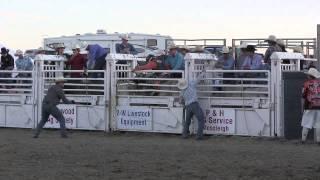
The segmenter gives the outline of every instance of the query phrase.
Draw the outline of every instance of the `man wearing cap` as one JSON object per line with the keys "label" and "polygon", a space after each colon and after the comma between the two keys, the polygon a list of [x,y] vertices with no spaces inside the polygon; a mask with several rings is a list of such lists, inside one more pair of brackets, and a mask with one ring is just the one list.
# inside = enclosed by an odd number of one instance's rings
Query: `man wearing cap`
{"label": "man wearing cap", "polygon": [[310,129],[315,128],[316,130],[316,141],[320,146],[320,78],[320,73],[314,68],[310,68],[308,72],[306,74],[308,75],[308,79],[304,83],[302,94],[302,107],[303,115],[301,125],[303,127],[302,132],[302,144],[306,141],[308,133]]}
{"label": "man wearing cap", "polygon": [[121,37],[122,43],[117,46],[116,49],[116,53],[127,54],[131,54],[136,55],[137,53],[136,49],[134,47],[132,44],[128,43],[129,39],[129,35],[127,34]]}
{"label": "man wearing cap", "polygon": [[59,109],[57,107],[61,100],[66,104],[72,104],[76,103],[72,100],[71,101],[66,98],[63,90],[64,84],[64,77],[60,77],[55,80],[55,85],[54,85],[49,88],[47,93],[43,100],[42,105],[42,111],[41,120],[37,126],[36,131],[34,138],[38,138],[39,135],[41,130],[45,124],[48,120],[50,114],[59,121],[60,125],[61,135],[62,138],[67,138],[65,123],[65,119],[63,115]]}
{"label": "man wearing cap", "polygon": [[[31,71],[33,68],[33,63],[31,59],[32,58],[26,57],[24,57],[23,54],[22,50],[17,50],[15,54],[15,56],[17,56],[18,57],[16,61],[15,62],[17,70],[24,71]],[[18,77],[31,77],[31,74],[29,73],[20,73],[19,72]]]}
{"label": "man wearing cap", "polygon": [[[84,70],[86,65],[86,60],[85,56],[80,53],[80,45],[76,45],[71,49],[73,50],[73,54],[69,61],[66,62],[66,65],[69,65],[71,68],[71,70]],[[73,72],[75,73],[71,73],[71,77],[74,78],[79,78],[81,77],[81,73],[79,72]]]}
{"label": "man wearing cap", "polygon": [[272,35],[271,35],[264,41],[267,42],[269,46],[265,53],[264,60],[264,61],[267,65],[268,66],[267,69],[270,69],[271,67],[271,59],[270,59],[272,54],[275,52],[282,52],[282,51],[281,47],[277,44],[277,40],[276,36]]}
{"label": "man wearing cap", "polygon": [[180,103],[184,102],[185,107],[186,111],[186,119],[184,123],[183,128],[182,137],[187,139],[190,133],[189,128],[193,115],[195,115],[198,121],[198,126],[196,138],[197,140],[201,140],[203,139],[204,119],[204,114],[198,102],[197,91],[196,87],[199,82],[203,77],[205,74],[205,69],[203,69],[202,73],[198,76],[196,80],[189,81],[189,82],[184,79],[179,80],[178,84],[177,85],[180,90],[181,90],[180,95]]}
{"label": "man wearing cap", "polygon": [[[170,68],[172,70],[184,70],[185,66],[184,58],[183,57],[177,50],[178,47],[174,45],[171,45],[169,48],[169,52],[167,58],[166,56],[165,62]],[[182,74],[180,73],[174,73],[172,74],[174,78],[181,78],[182,76]]]}

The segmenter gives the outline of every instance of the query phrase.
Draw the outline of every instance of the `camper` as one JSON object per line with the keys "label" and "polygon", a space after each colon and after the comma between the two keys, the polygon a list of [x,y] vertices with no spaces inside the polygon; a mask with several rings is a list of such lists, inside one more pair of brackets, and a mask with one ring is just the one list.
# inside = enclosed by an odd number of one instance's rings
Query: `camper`
{"label": "camper", "polygon": [[[71,49],[75,44],[98,44],[107,49],[109,53],[116,53],[116,48],[121,42],[121,37],[125,34],[116,32],[110,34],[103,30],[96,30],[98,31],[94,34],[95,33],[78,34],[70,36],[53,37],[44,39],[44,48],[47,50],[51,49],[49,44],[63,43],[66,47],[65,52],[72,52]],[[160,49],[165,50],[167,40],[173,39],[169,36],[157,34],[156,35],[148,34],[128,33],[130,38],[128,43],[132,44],[137,51],[138,52],[137,56],[141,57],[145,57],[150,54],[154,54],[154,50]]]}

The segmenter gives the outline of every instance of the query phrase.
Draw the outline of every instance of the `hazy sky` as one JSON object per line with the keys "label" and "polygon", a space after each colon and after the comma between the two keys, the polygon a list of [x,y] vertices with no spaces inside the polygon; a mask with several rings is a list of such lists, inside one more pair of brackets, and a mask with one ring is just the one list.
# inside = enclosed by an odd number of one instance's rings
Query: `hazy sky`
{"label": "hazy sky", "polygon": [[0,42],[12,48],[36,48],[40,46],[43,38],[81,33],[94,32],[98,29],[104,29],[108,32],[118,32],[122,33],[133,32],[170,35],[175,38],[226,38],[230,40],[233,38],[262,38],[266,37],[270,34],[274,34],[279,37],[286,38],[294,37],[298,38],[309,37],[316,37],[316,24],[320,22],[320,0],[195,0],[161,0],[157,1],[147,0],[115,0],[117,1],[98,0],[1,0],[0,7]]}

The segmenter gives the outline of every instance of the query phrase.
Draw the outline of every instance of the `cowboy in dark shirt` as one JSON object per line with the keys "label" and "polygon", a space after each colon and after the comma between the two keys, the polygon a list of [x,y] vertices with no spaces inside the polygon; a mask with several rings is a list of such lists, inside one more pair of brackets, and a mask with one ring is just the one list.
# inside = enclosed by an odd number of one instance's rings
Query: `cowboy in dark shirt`
{"label": "cowboy in dark shirt", "polygon": [[44,97],[42,107],[42,118],[38,125],[37,124],[36,132],[34,136],[34,138],[38,138],[39,135],[41,130],[45,124],[48,120],[50,114],[59,121],[60,125],[61,135],[62,138],[67,138],[66,131],[65,123],[65,119],[63,115],[59,109],[57,107],[61,100],[66,104],[72,104],[76,103],[72,100],[71,101],[66,98],[64,93],[63,91],[64,83],[64,79],[62,78],[57,78],[55,82],[57,83],[48,89],[47,95]]}

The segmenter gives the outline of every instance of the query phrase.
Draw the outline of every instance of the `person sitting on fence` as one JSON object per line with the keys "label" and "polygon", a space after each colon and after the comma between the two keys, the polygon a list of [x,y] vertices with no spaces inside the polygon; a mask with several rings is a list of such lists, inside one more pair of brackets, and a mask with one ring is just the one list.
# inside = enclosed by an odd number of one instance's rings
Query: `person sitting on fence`
{"label": "person sitting on fence", "polygon": [[[17,56],[18,57],[15,62],[17,70],[20,71],[32,71],[33,67],[33,63],[31,59],[32,58],[26,57],[24,57],[22,50],[17,50],[15,54],[15,56]],[[20,73],[16,76],[19,77],[25,78],[27,77],[31,77],[31,73]]]}
{"label": "person sitting on fence", "polygon": [[[90,45],[86,45],[85,51],[86,49],[88,52],[87,70],[101,70],[105,69],[106,64],[106,60],[105,59],[107,55],[107,50],[97,44],[94,44]],[[103,73],[93,73],[88,75],[91,77],[95,77],[94,78],[100,77],[99,78],[103,77]]]}
{"label": "person sitting on fence", "polygon": [[316,141],[320,146],[320,78],[320,73],[314,68],[310,68],[308,72],[306,74],[308,75],[308,79],[304,83],[302,94],[302,106],[301,104],[303,115],[301,125],[303,127],[302,132],[302,143],[305,143],[307,138],[308,133],[310,129],[315,128],[316,132]]}
{"label": "person sitting on fence", "polygon": [[[66,65],[69,65],[72,71],[73,70],[85,70],[86,68],[86,63],[87,59],[86,59],[85,55],[81,54],[80,51],[80,45],[75,45],[72,49],[74,54],[72,56],[69,61],[66,62]],[[74,72],[70,74],[71,78],[79,78],[83,76],[83,73],[79,72]]]}
{"label": "person sitting on fence", "polygon": [[45,124],[48,120],[50,115],[52,115],[55,119],[59,121],[60,125],[61,135],[62,138],[67,138],[65,123],[65,119],[63,115],[57,106],[60,102],[61,100],[66,104],[75,104],[75,103],[72,99],[71,101],[66,98],[63,90],[64,84],[64,78],[62,77],[58,77],[55,81],[55,85],[54,85],[49,88],[47,93],[43,100],[42,105],[41,120],[37,126],[36,131],[33,137],[38,139],[41,130]]}
{"label": "person sitting on fence", "polygon": [[[168,65],[169,66],[171,70],[184,70],[185,68],[185,64],[183,56],[178,52],[177,51],[178,46],[172,45],[168,48],[169,50],[168,55],[165,60],[166,65]],[[172,73],[172,77],[175,78],[181,78],[182,76],[182,74],[180,73]]]}
{"label": "person sitting on fence", "polygon": [[275,52],[282,52],[282,51],[281,47],[277,44],[277,40],[276,36],[272,35],[271,35],[264,41],[267,42],[269,46],[265,53],[264,60],[265,65],[266,63],[266,69],[270,70],[271,68],[271,55]]}
{"label": "person sitting on fence", "polygon": [[202,73],[198,76],[196,80],[188,81],[184,79],[179,80],[178,84],[177,85],[180,90],[181,90],[180,95],[180,103],[184,104],[185,105],[186,113],[186,119],[184,123],[183,128],[182,137],[187,139],[190,133],[189,128],[193,115],[195,115],[198,121],[198,126],[196,138],[197,140],[201,140],[203,139],[204,119],[204,114],[198,102],[197,92],[197,88],[196,87],[199,82],[203,77],[206,71],[207,70],[203,69]]}

